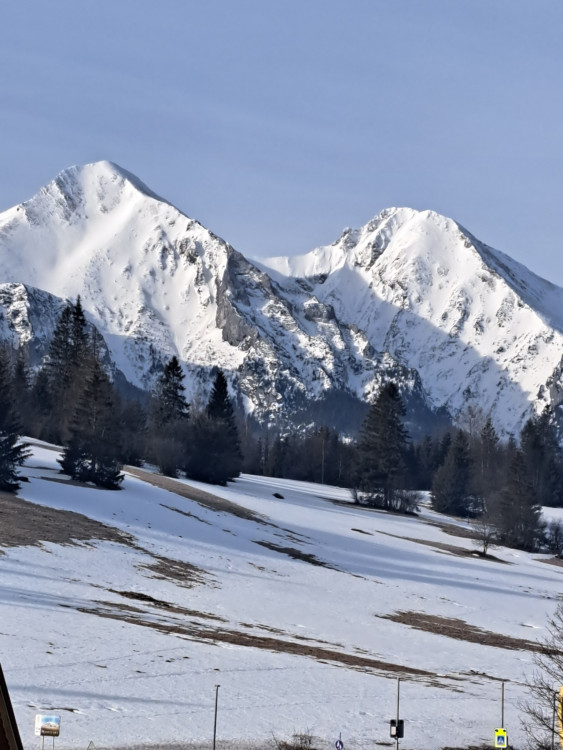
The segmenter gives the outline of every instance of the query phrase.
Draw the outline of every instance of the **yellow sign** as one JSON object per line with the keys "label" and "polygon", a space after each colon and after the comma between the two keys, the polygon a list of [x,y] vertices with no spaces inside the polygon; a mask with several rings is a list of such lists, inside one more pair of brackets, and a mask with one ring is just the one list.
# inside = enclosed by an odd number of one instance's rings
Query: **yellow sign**
{"label": "yellow sign", "polygon": [[495,730],[495,742],[494,744],[495,748],[507,748],[508,744],[507,738],[507,734],[506,729],[500,728]]}
{"label": "yellow sign", "polygon": [[559,699],[557,712],[558,720],[558,728],[562,750],[563,750],[563,707],[562,709],[563,701],[563,686],[562,686],[559,693]]}

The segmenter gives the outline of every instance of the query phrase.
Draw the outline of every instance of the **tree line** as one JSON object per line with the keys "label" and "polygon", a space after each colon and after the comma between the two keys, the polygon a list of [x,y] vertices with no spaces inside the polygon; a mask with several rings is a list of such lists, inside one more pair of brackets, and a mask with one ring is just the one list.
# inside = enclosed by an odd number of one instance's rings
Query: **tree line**
{"label": "tree line", "polygon": [[325,428],[317,428],[306,434],[260,437],[246,454],[253,457],[248,470],[254,473],[333,484],[351,488],[356,503],[395,512],[412,513],[417,510],[421,490],[429,492],[432,508],[438,512],[472,520],[475,534],[485,555],[491,545],[498,544],[533,551],[545,549],[563,557],[563,527],[558,521],[545,525],[541,517],[541,506],[563,507],[563,460],[553,411],[548,405],[540,415],[528,419],[519,436],[501,440],[491,420],[469,404],[465,414],[466,429],[448,429],[437,435],[428,435],[416,443],[410,440],[405,423],[405,410],[398,386],[392,381],[383,387],[375,401],[369,408],[356,438],[351,441]]}
{"label": "tree line", "polygon": [[239,475],[243,463],[235,417],[224,374],[216,370],[208,405],[198,410],[191,409],[185,397],[184,375],[176,356],[167,362],[151,393],[134,398],[124,396],[113,382],[101,336],[86,320],[79,297],[75,303],[68,302],[62,311],[42,365],[34,372],[28,367],[24,349],[15,352],[6,346],[0,348],[0,489],[14,492],[20,485],[18,470],[30,451],[18,440],[21,434],[63,446],[60,464],[62,472],[77,480],[110,489],[118,489],[123,478],[121,471],[123,464],[138,465],[143,462],[154,464],[161,473],[176,477],[180,472],[193,479],[222,484]]}
{"label": "tree line", "polygon": [[208,403],[196,409],[188,403],[181,365],[175,356],[166,362],[150,394],[124,395],[112,380],[107,353],[97,329],[88,325],[79,299],[64,306],[42,365],[31,371],[23,350],[0,349],[0,488],[11,492],[19,486],[18,468],[29,453],[18,437],[23,434],[63,446],[60,469],[74,479],[113,489],[120,487],[122,465],[152,464],[163,474],[222,484],[245,472],[351,487],[356,502],[396,512],[415,512],[420,490],[429,491],[434,510],[475,520],[484,551],[494,542],[529,550],[548,545],[554,552],[563,553],[563,531],[556,523],[545,529],[541,519],[541,505],[563,507],[563,461],[554,416],[550,407],[526,422],[519,436],[501,440],[490,420],[468,405],[462,430],[452,428],[413,443],[406,427],[405,410],[398,386],[389,381],[368,409],[357,436],[351,438],[321,425],[292,432],[258,428],[234,408],[223,371],[211,371],[212,386]]}

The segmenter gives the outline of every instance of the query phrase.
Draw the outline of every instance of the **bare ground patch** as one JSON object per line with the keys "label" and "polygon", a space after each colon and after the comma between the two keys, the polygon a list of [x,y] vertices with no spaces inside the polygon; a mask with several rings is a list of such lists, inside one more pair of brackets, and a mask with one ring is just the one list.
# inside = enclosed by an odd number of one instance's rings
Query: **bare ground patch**
{"label": "bare ground patch", "polygon": [[229,513],[240,518],[262,524],[269,524],[267,517],[200,489],[194,488],[180,481],[135,467],[128,466],[123,468],[127,473],[148,483],[195,502],[204,507],[217,512]]}
{"label": "bare ground patch", "polygon": [[6,548],[29,546],[40,546],[44,543],[51,543],[61,545],[73,545],[86,544],[96,541],[107,541],[125,545],[148,556],[150,561],[139,566],[150,572],[153,577],[172,581],[186,587],[212,582],[213,578],[209,573],[187,562],[156,555],[139,545],[131,534],[76,512],[67,510],[59,510],[33,503],[13,494],[0,491],[0,548]]}
{"label": "bare ground patch", "polygon": [[189,588],[197,584],[202,584],[208,582],[209,574],[197,567],[187,562],[153,554],[145,550],[142,550],[151,556],[154,561],[140,566],[140,567],[149,571],[153,574],[152,577],[162,580],[170,580],[179,585]]}
{"label": "bare ground patch", "polygon": [[377,533],[399,539],[409,541],[426,546],[434,548],[439,551],[446,552],[453,555],[466,558],[477,559],[482,559],[503,564],[509,565],[512,564],[492,555],[482,555],[477,550],[465,548],[436,541],[426,540],[418,538],[405,537],[377,530]]}
{"label": "bare ground patch", "polygon": [[[147,604],[157,608],[165,610],[171,613],[189,617],[194,617],[208,619],[220,622],[226,622],[225,618],[211,613],[194,610],[179,606],[166,601],[157,599],[141,592],[127,591],[120,591],[112,589],[107,590],[124,598]],[[142,612],[144,611],[136,607],[129,607],[133,611]],[[126,609],[128,605],[120,604],[122,608]]]}
{"label": "bare ground patch", "polygon": [[419,630],[449,637],[455,639],[487,646],[512,650],[519,650],[538,651],[537,643],[484,630],[478,627],[469,624],[461,619],[444,617],[412,611],[399,611],[389,615],[375,615],[381,619],[386,619],[397,623],[404,624]]}
{"label": "bare ground patch", "polygon": [[[322,663],[329,663],[363,671],[374,671],[387,674],[399,675],[440,686],[437,676],[433,673],[420,669],[387,662],[363,653],[347,653],[340,649],[332,648],[313,642],[296,641],[240,631],[223,627],[212,628],[196,622],[172,622],[168,620],[159,620],[149,613],[136,612],[129,606],[100,601],[96,601],[92,607],[78,607],[79,611],[152,629],[163,633],[182,636],[190,640],[215,644],[226,643],[238,646],[262,649],[273,652],[309,657]],[[207,616],[202,613],[196,613],[197,618]]]}
{"label": "bare ground patch", "polygon": [[427,523],[438,528],[447,534],[455,537],[475,540],[477,535],[473,529],[460,526],[442,521],[438,521],[428,520]]}
{"label": "bare ground patch", "polygon": [[563,559],[558,557],[554,557],[550,558],[535,558],[537,561],[554,566],[559,567],[563,567]]}
{"label": "bare ground patch", "polygon": [[276,543],[265,541],[255,540],[255,543],[266,548],[286,555],[292,559],[306,562],[313,565],[330,569],[337,570],[335,567],[321,560],[314,555],[295,548],[276,544]]}
{"label": "bare ground patch", "polygon": [[46,542],[64,545],[84,543],[95,540],[108,541],[135,546],[133,537],[127,533],[73,511],[59,510],[33,503],[10,493],[0,492],[0,547],[39,546]]}

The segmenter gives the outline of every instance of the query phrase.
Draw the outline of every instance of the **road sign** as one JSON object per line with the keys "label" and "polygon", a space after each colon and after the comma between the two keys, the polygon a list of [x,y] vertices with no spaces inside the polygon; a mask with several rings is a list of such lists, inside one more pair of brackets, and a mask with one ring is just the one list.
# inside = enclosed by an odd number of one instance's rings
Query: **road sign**
{"label": "road sign", "polygon": [[495,740],[494,744],[495,748],[508,748],[508,741],[507,734],[506,730],[502,728],[495,729]]}
{"label": "road sign", "polygon": [[341,739],[338,739],[335,743],[336,750],[343,750],[344,746],[344,744]]}

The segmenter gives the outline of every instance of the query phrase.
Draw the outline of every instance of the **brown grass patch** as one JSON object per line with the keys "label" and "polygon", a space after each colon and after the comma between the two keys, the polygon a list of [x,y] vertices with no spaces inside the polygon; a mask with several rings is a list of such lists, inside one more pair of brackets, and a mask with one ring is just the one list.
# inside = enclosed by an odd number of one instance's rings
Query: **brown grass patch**
{"label": "brown grass patch", "polygon": [[558,567],[563,567],[563,559],[558,557],[554,557],[546,559],[538,558],[534,558],[535,560],[540,562]]}
{"label": "brown grass patch", "polygon": [[485,556],[475,549],[469,549],[436,541],[426,540],[418,538],[405,537],[377,530],[377,533],[395,538],[413,542],[422,545],[426,546],[461,557],[475,559],[482,559],[503,564],[510,565],[511,563],[489,554]]}
{"label": "brown grass patch", "polygon": [[133,537],[125,532],[73,511],[55,509],[30,502],[18,496],[0,491],[0,547],[39,546],[43,543],[52,543],[66,545],[84,543],[95,540],[109,541],[134,546]]}
{"label": "brown grass patch", "polygon": [[[161,600],[140,592],[126,591],[121,591],[112,589],[108,589],[109,592],[116,594],[125,598],[141,602],[172,613],[190,617],[195,617],[214,620],[220,622],[226,622],[225,618],[214,614],[186,608]],[[132,607],[121,603],[120,607],[124,609],[128,609],[138,612],[144,611],[136,607]]]}
{"label": "brown grass patch", "polygon": [[461,527],[454,524],[441,521],[435,521],[429,520],[428,524],[438,528],[447,534],[455,537],[474,540],[478,537],[474,529]]}
{"label": "brown grass patch", "polygon": [[[308,657],[324,663],[330,663],[364,671],[374,671],[409,677],[413,679],[431,680],[435,685],[436,675],[428,671],[384,661],[368,655],[346,653],[342,650],[314,644],[242,632],[233,629],[204,627],[195,623],[160,621],[155,621],[154,615],[149,619],[122,606],[97,600],[94,607],[78,607],[82,612],[150,628],[163,633],[182,636],[191,640],[207,643],[226,643],[238,646],[262,649],[274,652]],[[195,613],[196,617],[207,616],[201,613]]]}
{"label": "brown grass patch", "polygon": [[138,566],[153,573],[153,577],[162,580],[170,580],[179,585],[189,588],[193,587],[194,585],[206,583],[209,576],[205,571],[187,562],[153,554],[143,549],[144,552],[152,557],[154,561],[149,563]]}
{"label": "brown grass patch", "polygon": [[267,517],[200,489],[194,488],[178,480],[157,474],[136,467],[128,466],[123,468],[127,473],[152,485],[169,491],[186,499],[191,500],[206,508],[218,512],[228,513],[240,518],[262,524],[269,524]]}
{"label": "brown grass patch", "polygon": [[313,554],[304,552],[296,548],[279,545],[272,542],[255,540],[255,543],[269,549],[286,555],[292,559],[299,560],[309,563],[309,564],[334,570],[336,570],[335,567],[321,560],[314,555]]}
{"label": "brown grass patch", "polygon": [[461,619],[444,617],[412,611],[399,611],[389,615],[375,615],[381,619],[386,619],[397,623],[404,624],[422,631],[482,645],[511,650],[519,650],[538,651],[537,643],[484,630],[478,627],[469,624]]}

